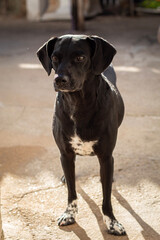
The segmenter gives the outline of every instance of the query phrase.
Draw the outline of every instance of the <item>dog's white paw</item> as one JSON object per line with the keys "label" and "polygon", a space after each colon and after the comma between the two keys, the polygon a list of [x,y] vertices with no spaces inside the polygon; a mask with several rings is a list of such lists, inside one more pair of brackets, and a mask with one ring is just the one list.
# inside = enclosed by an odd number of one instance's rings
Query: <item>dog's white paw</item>
{"label": "dog's white paw", "polygon": [[120,223],[115,219],[110,219],[109,217],[105,216],[104,217],[104,221],[106,224],[108,229],[108,233],[111,234],[120,236],[121,235],[126,235],[126,232],[122,224]]}
{"label": "dog's white paw", "polygon": [[73,215],[67,212],[64,212],[60,218],[58,220],[58,225],[61,226],[65,226],[75,223],[75,219]]}
{"label": "dog's white paw", "polygon": [[66,210],[58,220],[58,225],[61,226],[65,226],[70,225],[76,222],[75,221],[76,214],[78,211],[76,200],[73,201],[73,202],[69,204]]}

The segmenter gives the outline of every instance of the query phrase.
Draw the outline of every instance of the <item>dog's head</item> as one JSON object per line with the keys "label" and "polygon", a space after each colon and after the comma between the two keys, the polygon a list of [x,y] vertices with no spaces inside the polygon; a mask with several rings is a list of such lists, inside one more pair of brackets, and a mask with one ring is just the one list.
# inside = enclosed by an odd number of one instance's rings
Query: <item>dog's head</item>
{"label": "dog's head", "polygon": [[55,73],[54,86],[56,91],[73,92],[81,90],[86,79],[88,78],[89,74],[98,75],[102,73],[110,64],[116,52],[115,48],[111,44],[105,40],[96,36],[76,35],[64,35],[64,36],[52,38],[50,39],[37,51],[37,55],[44,68],[47,72],[49,76],[53,67]]}

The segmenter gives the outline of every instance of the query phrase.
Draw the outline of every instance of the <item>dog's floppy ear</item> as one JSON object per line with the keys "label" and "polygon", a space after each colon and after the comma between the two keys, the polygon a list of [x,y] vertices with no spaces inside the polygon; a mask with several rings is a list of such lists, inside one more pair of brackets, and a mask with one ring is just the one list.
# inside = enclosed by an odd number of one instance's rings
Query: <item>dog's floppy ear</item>
{"label": "dog's floppy ear", "polygon": [[57,37],[55,37],[50,39],[40,47],[37,52],[37,55],[42,65],[48,74],[49,76],[50,74],[52,69],[51,56],[52,53],[54,48],[55,42],[56,44]]}
{"label": "dog's floppy ear", "polygon": [[92,36],[88,38],[92,52],[92,68],[95,74],[98,75],[102,73],[110,64],[111,63],[113,58],[116,53],[116,49],[110,43],[104,39],[97,36]]}

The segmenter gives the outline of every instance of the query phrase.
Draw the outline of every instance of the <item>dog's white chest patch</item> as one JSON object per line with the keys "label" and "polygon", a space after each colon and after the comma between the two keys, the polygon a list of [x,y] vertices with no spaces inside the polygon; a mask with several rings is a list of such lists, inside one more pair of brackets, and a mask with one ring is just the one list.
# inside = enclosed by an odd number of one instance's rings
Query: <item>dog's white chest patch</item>
{"label": "dog's white chest patch", "polygon": [[94,154],[93,147],[97,142],[98,141],[82,141],[78,135],[77,137],[76,133],[72,138],[71,136],[71,140],[70,143],[76,154],[84,156],[85,155],[92,155]]}

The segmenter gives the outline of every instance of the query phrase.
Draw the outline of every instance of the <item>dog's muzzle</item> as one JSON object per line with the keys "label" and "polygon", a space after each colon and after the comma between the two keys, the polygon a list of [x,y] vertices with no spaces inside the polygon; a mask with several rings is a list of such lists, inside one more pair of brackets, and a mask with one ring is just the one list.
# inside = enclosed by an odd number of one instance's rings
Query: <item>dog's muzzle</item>
{"label": "dog's muzzle", "polygon": [[70,81],[69,77],[66,75],[56,75],[54,81],[54,85],[55,91],[60,91],[69,92],[71,90]]}
{"label": "dog's muzzle", "polygon": [[54,87],[56,92],[60,91],[63,92],[74,92],[78,91],[83,87],[81,86],[77,86],[74,81],[75,80],[71,79],[68,75],[59,75],[61,74],[57,75],[56,73],[54,81]]}

